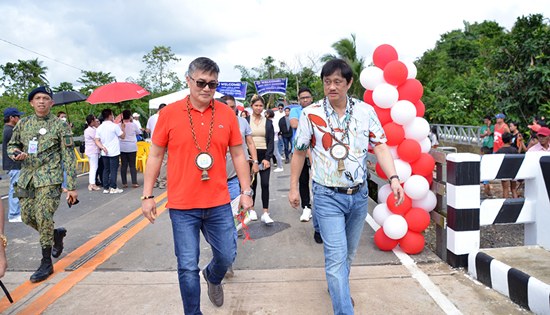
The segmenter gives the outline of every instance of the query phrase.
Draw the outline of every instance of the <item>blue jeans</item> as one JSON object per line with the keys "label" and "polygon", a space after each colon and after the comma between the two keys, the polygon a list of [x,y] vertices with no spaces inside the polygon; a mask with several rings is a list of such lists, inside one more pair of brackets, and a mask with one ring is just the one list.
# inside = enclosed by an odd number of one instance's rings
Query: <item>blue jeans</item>
{"label": "blue jeans", "polygon": [[225,204],[220,206],[206,209],[176,210],[170,209],[170,217],[172,224],[175,252],[177,258],[179,285],[185,314],[202,314],[200,310],[200,296],[201,292],[199,271],[200,239],[199,230],[203,233],[205,240],[210,244],[213,255],[211,262],[205,267],[208,280],[214,284],[220,284],[227,270],[234,262],[237,251],[237,236],[230,204]]}
{"label": "blue jeans", "polygon": [[112,157],[102,156],[103,167],[104,166],[103,170],[102,183],[105,190],[110,188],[117,189],[117,173],[119,165],[119,155]]}
{"label": "blue jeans", "polygon": [[18,198],[13,196],[14,192],[14,185],[18,180],[20,174],[20,170],[10,170],[8,173],[10,180],[9,192],[8,203],[9,207],[8,214],[8,219],[12,219],[18,216],[20,216],[21,212],[20,211],[20,205],[19,200]]}
{"label": "blue jeans", "polygon": [[230,200],[232,200],[238,197],[241,193],[240,184],[238,179],[239,178],[235,176],[227,181],[229,193],[230,195]]}
{"label": "blue jeans", "polygon": [[352,261],[355,256],[367,215],[368,207],[368,185],[364,184],[358,192],[352,195],[337,192],[320,184],[313,182],[313,195],[315,207],[314,215],[317,219],[324,245],[325,269],[328,286],[333,306],[334,314],[353,314],[349,284],[349,275]]}

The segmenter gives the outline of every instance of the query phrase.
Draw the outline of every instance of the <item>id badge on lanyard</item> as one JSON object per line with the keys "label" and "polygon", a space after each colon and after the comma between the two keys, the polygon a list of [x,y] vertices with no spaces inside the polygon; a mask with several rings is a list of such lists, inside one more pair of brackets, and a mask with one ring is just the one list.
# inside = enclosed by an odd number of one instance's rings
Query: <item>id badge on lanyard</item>
{"label": "id badge on lanyard", "polygon": [[29,141],[28,150],[28,154],[37,154],[38,152],[38,143],[36,137]]}

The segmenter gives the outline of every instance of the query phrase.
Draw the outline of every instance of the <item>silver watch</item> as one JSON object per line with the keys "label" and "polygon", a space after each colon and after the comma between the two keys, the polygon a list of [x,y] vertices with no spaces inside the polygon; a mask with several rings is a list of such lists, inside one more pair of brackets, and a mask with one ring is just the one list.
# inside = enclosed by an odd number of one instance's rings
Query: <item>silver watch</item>
{"label": "silver watch", "polygon": [[252,197],[253,195],[254,194],[252,189],[248,190],[241,191],[241,194],[244,195]]}

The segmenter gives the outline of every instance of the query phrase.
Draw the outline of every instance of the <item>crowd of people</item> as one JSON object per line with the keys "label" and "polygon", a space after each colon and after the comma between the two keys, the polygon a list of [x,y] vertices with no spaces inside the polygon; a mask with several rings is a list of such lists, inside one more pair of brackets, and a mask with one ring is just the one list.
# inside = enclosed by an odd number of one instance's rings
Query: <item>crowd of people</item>
{"label": "crowd of people", "polygon": [[[502,112],[494,116],[495,122],[493,126],[493,117],[489,115],[484,117],[484,124],[480,130],[480,137],[482,140],[481,154],[519,154],[536,151],[550,151],[548,143],[550,136],[550,130],[547,125],[544,117],[534,117],[532,123],[528,125],[529,131],[529,136],[527,140],[519,130],[520,124],[514,121],[505,122],[506,117]],[[519,198],[518,188],[520,185],[520,181],[510,180],[501,180],[503,198]],[[484,187],[484,192],[487,197],[493,197],[491,185],[488,180],[481,183]]]}
{"label": "crowd of people", "polygon": [[[366,155],[373,151],[388,180],[397,206],[403,202],[404,195],[382,127],[373,109],[347,94],[353,80],[352,68],[342,59],[334,59],[324,65],[321,72],[324,96],[316,102],[310,88],[304,87],[298,91],[298,105],[277,104],[276,110],[268,109],[262,96],[255,95],[250,99],[251,110],[238,111],[234,97],[228,95],[214,100],[219,74],[219,67],[212,59],[201,57],[190,62],[185,78],[191,93],[182,100],[168,105],[162,103],[157,113],[150,117],[143,129],[139,114],[126,110],[118,115],[111,109],[104,109],[99,117],[87,115],[84,136],[84,152],[89,159],[88,190],[92,192],[102,190],[106,194],[120,194],[130,185],[134,188],[141,187],[137,180],[136,157],[139,143],[150,133],[150,147],[143,181],[142,210],[144,216],[153,224],[158,216],[153,188],[165,188],[169,191],[167,204],[172,228],[180,292],[185,314],[200,314],[200,275],[206,280],[209,300],[216,306],[224,305],[222,281],[231,272],[237,253],[237,232],[234,218],[244,213],[251,220],[259,220],[268,226],[276,222],[269,210],[271,172],[281,173],[287,164],[290,168],[290,187],[288,197],[290,207],[300,209],[299,222],[312,222],[313,239],[324,247],[326,281],[335,314],[353,314],[354,302],[350,292],[349,277],[352,262],[356,254],[367,214],[368,195]],[[53,92],[47,87],[38,87],[27,97],[34,113],[27,115],[13,107],[4,111],[3,165],[10,177],[8,221],[23,222],[38,231],[42,257],[40,267],[29,277],[32,282],[44,281],[54,272],[52,259],[61,255],[67,230],[62,227],[55,228],[53,218],[63,192],[69,207],[77,203],[75,147],[71,127],[65,113],[52,114]],[[518,153],[549,150],[550,130],[543,119],[536,119],[529,127],[532,132],[527,142],[519,131],[517,122],[506,122],[504,113],[494,117],[486,116],[481,130],[482,154]],[[200,231],[212,249],[213,258],[203,269],[199,268]],[[3,214],[0,219],[0,278],[6,269]],[[517,182],[502,181],[504,194],[517,198]],[[434,148],[438,146],[436,129],[432,129],[430,139]],[[255,204],[258,193],[262,206]],[[490,184],[485,182],[486,192],[490,192]],[[121,187],[118,186],[119,166]]]}

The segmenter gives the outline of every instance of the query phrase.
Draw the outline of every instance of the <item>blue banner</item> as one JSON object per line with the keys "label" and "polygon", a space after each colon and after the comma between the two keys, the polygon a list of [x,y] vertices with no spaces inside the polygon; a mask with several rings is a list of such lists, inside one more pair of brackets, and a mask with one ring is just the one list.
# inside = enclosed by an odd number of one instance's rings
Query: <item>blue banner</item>
{"label": "blue banner", "polygon": [[230,95],[236,98],[237,99],[246,99],[247,83],[245,82],[219,82],[218,86],[216,90],[220,93],[224,95]]}
{"label": "blue banner", "polygon": [[286,94],[287,78],[282,78],[278,79],[274,79],[255,81],[254,82],[256,89],[259,95],[262,96],[269,93],[283,94],[284,95]]}

